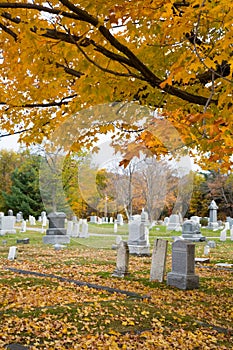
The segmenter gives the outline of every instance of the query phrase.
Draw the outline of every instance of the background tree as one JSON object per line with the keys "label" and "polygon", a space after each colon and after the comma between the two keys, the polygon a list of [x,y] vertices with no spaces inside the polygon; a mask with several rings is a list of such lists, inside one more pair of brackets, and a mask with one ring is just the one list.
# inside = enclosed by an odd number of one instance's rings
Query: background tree
{"label": "background tree", "polygon": [[[97,134],[117,131],[118,142],[123,139],[126,146],[118,145],[125,154],[124,165],[142,150],[148,149],[153,155],[165,154],[171,151],[163,138],[159,140],[157,132],[159,120],[151,113],[156,110],[160,113],[160,121],[165,120],[177,129],[183,143],[173,140],[172,149],[195,150],[206,168],[229,170],[232,163],[231,157],[233,149],[232,138],[233,115],[232,92],[232,32],[233,4],[225,0],[221,1],[194,0],[186,1],[139,0],[135,2],[121,0],[115,1],[82,2],[82,5],[74,4],[70,0],[25,2],[17,1],[0,3],[1,69],[2,77],[0,81],[1,96],[0,107],[2,128],[9,133],[27,131],[21,135],[25,143],[41,142],[44,137],[50,137],[51,132],[81,109],[86,108],[82,115],[77,116],[74,131],[76,139],[72,146],[75,151],[80,150],[83,146],[90,147],[98,138]],[[142,105],[148,106],[149,111],[146,115],[140,112],[131,114],[131,104],[134,100],[137,106]],[[169,139],[169,130],[163,126],[163,137]],[[107,112],[101,105],[106,103],[111,105],[111,111]],[[133,141],[127,136],[135,132],[135,137]],[[65,136],[64,130],[60,137],[64,140]],[[93,110],[92,106],[100,106],[97,110]]]}
{"label": "background tree", "polygon": [[12,179],[11,177],[14,170],[14,169],[18,167],[20,163],[20,155],[13,151],[8,151],[10,150],[2,149],[4,150],[0,150],[0,211],[6,212],[7,210],[7,206],[5,202],[5,198],[3,197],[2,192],[9,193],[10,193],[12,184]]}
{"label": "background tree", "polygon": [[32,155],[28,152],[23,155],[23,160],[20,166],[13,171],[12,178],[12,184],[10,193],[2,192],[5,202],[7,209],[12,209],[14,213],[21,211],[25,219],[30,215],[38,217],[43,209],[44,211],[44,206],[40,195],[39,184],[39,178],[40,156]]}

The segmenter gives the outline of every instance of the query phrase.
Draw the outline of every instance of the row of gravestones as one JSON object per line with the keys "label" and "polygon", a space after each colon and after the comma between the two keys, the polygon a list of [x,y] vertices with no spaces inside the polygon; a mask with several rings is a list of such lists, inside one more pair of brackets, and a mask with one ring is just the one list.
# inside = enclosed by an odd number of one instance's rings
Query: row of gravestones
{"label": "row of gravestones", "polygon": [[[182,290],[199,288],[199,277],[195,273],[195,244],[182,240],[172,243],[172,271],[167,274],[167,285],[176,287]],[[156,239],[154,243],[150,273],[150,280],[153,281],[163,282],[165,274],[168,240]],[[129,274],[129,247],[127,242],[121,241],[118,246],[117,255],[116,268],[111,276],[115,277],[123,277]]]}

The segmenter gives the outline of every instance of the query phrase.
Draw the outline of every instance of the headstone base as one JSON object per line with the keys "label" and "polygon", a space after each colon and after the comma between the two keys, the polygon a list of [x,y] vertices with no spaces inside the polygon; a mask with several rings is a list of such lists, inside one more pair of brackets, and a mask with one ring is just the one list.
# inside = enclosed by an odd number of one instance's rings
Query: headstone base
{"label": "headstone base", "polygon": [[66,235],[47,235],[43,237],[43,243],[46,244],[69,244],[70,242],[70,237]]}
{"label": "headstone base", "polygon": [[128,244],[129,249],[129,253],[132,255],[143,256],[150,256],[150,246],[146,246],[132,245]]}
{"label": "headstone base", "polygon": [[122,278],[130,274],[128,273],[130,272],[121,271],[123,270],[118,270],[116,269],[111,276],[114,277],[118,277]]}
{"label": "headstone base", "polygon": [[14,229],[10,230],[0,230],[0,236],[3,236],[8,233],[9,234],[16,234],[16,230]]}
{"label": "headstone base", "polygon": [[167,274],[167,285],[173,286],[183,290],[194,289],[200,288],[199,287],[199,276],[195,275],[185,275],[177,274],[172,272]]}
{"label": "headstone base", "polygon": [[46,235],[50,235],[48,236],[55,235],[53,236],[65,235],[67,234],[67,230],[64,228],[50,228],[46,230]]}
{"label": "headstone base", "polygon": [[195,242],[201,241],[199,242],[206,241],[206,237],[200,234],[182,234],[182,237],[183,239]]}

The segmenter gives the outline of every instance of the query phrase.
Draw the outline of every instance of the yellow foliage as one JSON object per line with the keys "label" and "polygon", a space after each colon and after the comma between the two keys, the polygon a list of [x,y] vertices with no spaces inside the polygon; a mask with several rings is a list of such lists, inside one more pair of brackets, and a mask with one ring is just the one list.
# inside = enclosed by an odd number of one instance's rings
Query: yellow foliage
{"label": "yellow foliage", "polygon": [[[28,145],[34,142],[39,143],[48,138],[66,121],[76,116],[75,124],[73,128],[76,138],[71,147],[75,150],[92,147],[96,140],[96,134],[116,133],[115,125],[119,124],[119,148],[124,150],[131,141],[131,132],[144,142],[144,147],[157,154],[163,154],[169,151],[167,147],[157,144],[148,132],[140,137],[140,132],[145,131],[152,120],[152,111],[158,111],[165,119],[169,114],[169,121],[178,131],[187,148],[198,150],[204,154],[208,150],[210,157],[201,157],[207,166],[212,167],[211,158],[216,159],[215,155],[221,154],[223,145],[226,145],[224,162],[219,162],[219,167],[230,168],[233,146],[229,141],[232,136],[233,111],[232,100],[232,74],[233,70],[232,49],[233,30],[232,26],[233,3],[225,1],[201,1],[193,0],[181,2],[140,0],[136,2],[120,0],[116,3],[112,1],[82,1],[80,5],[67,0],[60,1],[53,0],[48,3],[39,0],[35,2],[4,2],[0,4],[1,27],[0,32],[1,49],[0,66],[1,71],[0,88],[0,113],[2,130],[11,133],[17,130],[26,131],[21,134],[21,139]],[[133,101],[147,107],[146,117],[141,114],[141,120],[147,119],[145,124],[139,123],[139,115],[125,111],[124,106]],[[229,119],[224,129],[219,126],[214,126],[220,115],[224,120]],[[60,136],[60,143],[70,136],[63,127],[63,132]],[[221,142],[216,143],[215,133],[220,133]],[[139,152],[138,147],[134,147],[135,155]],[[133,151],[129,152],[128,159],[133,156]],[[109,108],[95,108],[101,105]],[[206,118],[206,111],[211,117]]]}

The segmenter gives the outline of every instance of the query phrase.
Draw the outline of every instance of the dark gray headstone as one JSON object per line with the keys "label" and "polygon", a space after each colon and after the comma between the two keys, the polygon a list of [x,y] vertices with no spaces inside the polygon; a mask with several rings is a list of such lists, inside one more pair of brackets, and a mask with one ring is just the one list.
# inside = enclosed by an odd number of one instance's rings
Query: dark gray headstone
{"label": "dark gray headstone", "polygon": [[178,240],[172,244],[172,272],[168,273],[167,280],[167,284],[184,290],[189,289],[194,289],[199,287],[199,277],[195,273],[195,246],[194,244],[184,240]]}

